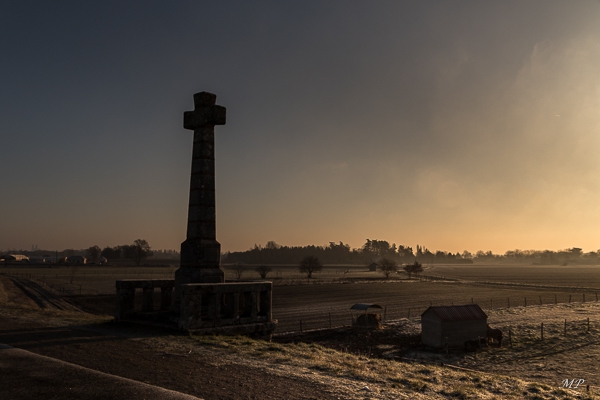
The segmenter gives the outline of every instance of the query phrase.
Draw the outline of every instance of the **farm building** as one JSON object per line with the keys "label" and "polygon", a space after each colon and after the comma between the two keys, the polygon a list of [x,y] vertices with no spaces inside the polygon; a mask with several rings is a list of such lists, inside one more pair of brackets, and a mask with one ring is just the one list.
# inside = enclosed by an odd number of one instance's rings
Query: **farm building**
{"label": "farm building", "polygon": [[74,255],[75,256],[69,256],[66,261],[67,264],[73,264],[77,265],[86,264],[87,259],[82,256],[78,256]]}
{"label": "farm building", "polygon": [[472,340],[480,337],[485,340],[487,333],[487,316],[481,308],[476,304],[471,304],[467,305],[447,306],[432,306],[425,310],[421,316],[422,330],[422,344],[437,348],[443,348],[446,344],[450,347],[458,347],[462,348],[466,340]]}
{"label": "farm building", "polygon": [[376,271],[378,266],[378,264],[374,262],[372,263],[368,266],[369,271]]}
{"label": "farm building", "polygon": [[30,261],[29,257],[24,255],[18,254],[7,254],[2,257],[5,262],[28,262]]}

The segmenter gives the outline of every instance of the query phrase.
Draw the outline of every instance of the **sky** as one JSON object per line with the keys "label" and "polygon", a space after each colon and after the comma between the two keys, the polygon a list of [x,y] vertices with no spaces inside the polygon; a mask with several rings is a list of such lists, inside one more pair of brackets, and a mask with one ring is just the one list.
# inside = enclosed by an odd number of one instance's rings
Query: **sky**
{"label": "sky", "polygon": [[177,249],[185,238],[193,132],[183,129],[183,112],[193,110],[193,94],[204,90],[217,94],[217,104],[227,107],[227,124],[215,127],[217,219],[217,238],[224,251],[240,251],[272,240],[282,245],[326,245],[333,240],[359,247],[369,238],[445,251],[555,250],[576,247],[593,252],[600,248],[600,2],[539,0],[490,2],[472,1],[213,1],[104,1],[100,2],[4,0],[0,4],[0,249],[56,249],[116,246],[145,238],[154,249]]}

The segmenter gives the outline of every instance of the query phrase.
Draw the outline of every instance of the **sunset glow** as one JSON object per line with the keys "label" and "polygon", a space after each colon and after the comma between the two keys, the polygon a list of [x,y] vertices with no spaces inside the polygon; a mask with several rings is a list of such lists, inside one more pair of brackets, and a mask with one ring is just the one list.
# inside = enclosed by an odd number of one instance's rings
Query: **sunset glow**
{"label": "sunset glow", "polygon": [[120,2],[60,4],[57,2],[8,2],[0,7],[0,31],[5,39],[0,74],[2,88],[0,114],[0,251],[32,248],[55,249],[115,246],[143,237],[156,249],[177,249],[185,238],[193,135],[182,128],[183,112],[193,108],[192,94],[204,90],[217,94],[219,103],[227,108],[227,124],[215,127],[217,207],[217,238],[224,251],[244,250],[271,240],[283,245],[326,245],[333,240],[360,247],[367,238],[454,252],[488,250],[499,253],[514,249],[558,250],[573,247],[595,252],[600,246],[600,2],[518,1],[488,3],[472,1],[366,3],[362,2],[157,3],[124,5]]}

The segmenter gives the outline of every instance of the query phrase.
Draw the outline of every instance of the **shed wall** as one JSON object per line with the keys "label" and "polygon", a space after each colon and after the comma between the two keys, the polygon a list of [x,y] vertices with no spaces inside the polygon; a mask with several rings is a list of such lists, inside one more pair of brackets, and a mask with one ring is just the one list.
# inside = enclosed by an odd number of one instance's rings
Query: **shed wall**
{"label": "shed wall", "polygon": [[443,346],[441,341],[442,333],[442,324],[440,319],[432,313],[428,313],[422,316],[422,343],[427,346],[438,348]]}
{"label": "shed wall", "polygon": [[465,341],[475,339],[478,337],[486,338],[487,332],[487,320],[482,319],[480,320],[454,321],[446,321],[442,322],[441,337],[442,343],[444,343],[448,337],[448,347],[463,347]]}
{"label": "shed wall", "polygon": [[487,319],[473,320],[447,321],[442,321],[433,313],[426,313],[422,318],[422,344],[437,348],[441,348],[445,346],[447,337],[448,347],[463,347],[465,341],[475,339],[479,336],[485,339],[487,334]]}

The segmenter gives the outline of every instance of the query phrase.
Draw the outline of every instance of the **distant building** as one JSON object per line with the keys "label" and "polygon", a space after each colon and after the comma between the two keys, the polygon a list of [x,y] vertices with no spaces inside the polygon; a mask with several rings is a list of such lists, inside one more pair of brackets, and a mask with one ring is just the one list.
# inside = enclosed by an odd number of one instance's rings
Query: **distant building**
{"label": "distant building", "polygon": [[480,337],[485,341],[487,334],[487,316],[481,308],[476,304],[470,304],[468,305],[446,306],[432,306],[425,310],[421,316],[422,330],[422,343],[427,346],[438,348],[443,348],[447,345],[452,348],[463,347],[466,341],[476,339]]}
{"label": "distant building", "polygon": [[368,267],[369,271],[376,271],[378,266],[379,265],[375,262],[371,263]]}
{"label": "distant building", "polygon": [[18,254],[8,254],[3,256],[4,261],[7,262],[30,262],[30,261],[29,257],[24,255]]}
{"label": "distant building", "polygon": [[81,265],[86,264],[86,258],[82,256],[68,256],[66,262],[67,264],[76,265]]}

